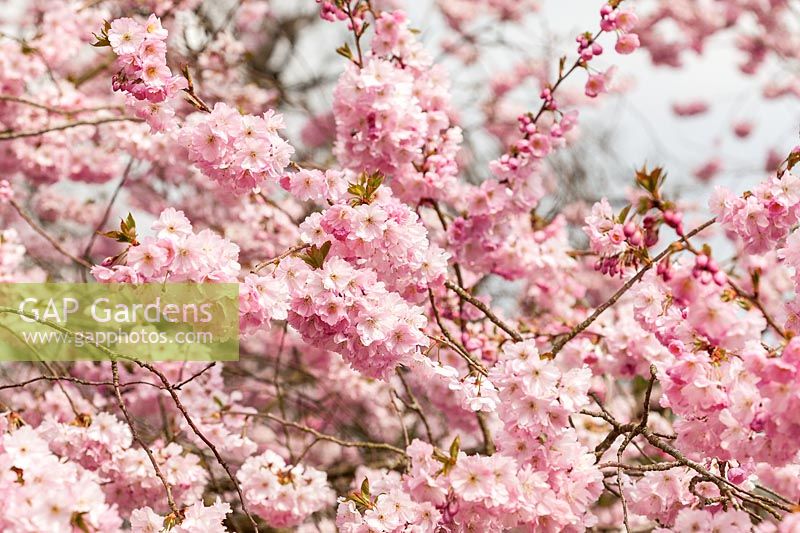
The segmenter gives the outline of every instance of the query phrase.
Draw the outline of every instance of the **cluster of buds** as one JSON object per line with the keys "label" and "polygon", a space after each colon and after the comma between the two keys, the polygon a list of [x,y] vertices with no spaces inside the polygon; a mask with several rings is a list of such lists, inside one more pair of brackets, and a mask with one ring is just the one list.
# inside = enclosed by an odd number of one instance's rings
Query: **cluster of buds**
{"label": "cluster of buds", "polygon": [[110,23],[106,22],[100,34],[95,36],[97,40],[92,46],[99,47],[111,47],[117,58],[120,69],[113,79],[113,90],[125,92],[137,99],[157,103],[162,102],[188,86],[185,78],[173,74],[167,65],[166,50],[167,30],[163,28],[158,17],[152,14],[145,23],[129,18],[119,18]]}
{"label": "cluster of buds", "polygon": [[544,108],[547,110],[554,111],[558,109],[558,105],[554,97],[553,92],[551,88],[548,87],[543,89],[540,93],[540,97],[544,102]]}
{"label": "cluster of buds", "polygon": [[635,221],[631,220],[622,226],[621,232],[616,228],[609,233],[609,237],[614,244],[625,246],[625,250],[615,255],[600,258],[594,265],[594,269],[608,276],[622,275],[625,268],[630,267],[637,268],[643,256],[642,247],[645,243],[645,236],[647,233]]}
{"label": "cluster of buds", "polygon": [[362,34],[366,28],[365,23],[365,17],[369,11],[369,7],[367,3],[360,0],[353,2],[350,0],[316,0],[320,7],[320,16],[322,19],[330,22],[343,21],[347,20],[348,29]]}
{"label": "cluster of buds", "polygon": [[592,33],[586,32],[581,34],[575,39],[578,44],[578,53],[583,61],[590,61],[593,57],[601,55],[603,51],[602,47],[599,43],[595,42]]}
{"label": "cluster of buds", "polygon": [[684,231],[682,222],[683,216],[681,212],[669,209],[663,212],[663,219],[666,224],[674,229],[677,235],[682,236],[684,235]]}
{"label": "cluster of buds", "polygon": [[631,220],[624,225],[623,230],[624,235],[628,243],[633,247],[640,247],[644,240],[643,234],[640,228]]}
{"label": "cluster of buds", "polygon": [[[665,282],[669,282],[673,277],[670,258],[666,257],[665,259],[658,263],[656,270],[657,275],[662,278]],[[670,351],[672,351],[672,347],[670,345]]]}
{"label": "cluster of buds", "polygon": [[320,16],[321,18],[330,22],[347,20],[347,14],[341,9],[336,6],[335,2],[318,0],[317,1],[320,5]]}
{"label": "cluster of buds", "polygon": [[703,252],[696,256],[695,264],[692,270],[692,276],[701,283],[707,285],[712,281],[720,286],[724,286],[727,281],[727,276],[724,272],[720,270],[715,260],[707,253]]}
{"label": "cluster of buds", "polygon": [[657,244],[659,239],[658,228],[658,219],[652,215],[648,215],[643,218],[642,224],[644,232],[644,246],[649,248]]}

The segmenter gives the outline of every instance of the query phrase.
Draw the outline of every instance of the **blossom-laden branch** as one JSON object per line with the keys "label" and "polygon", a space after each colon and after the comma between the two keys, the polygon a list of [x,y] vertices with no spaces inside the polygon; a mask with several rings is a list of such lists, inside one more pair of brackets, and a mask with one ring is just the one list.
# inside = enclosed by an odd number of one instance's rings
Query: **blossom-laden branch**
{"label": "blossom-laden branch", "polygon": [[649,261],[629,279],[607,300],[599,306],[584,320],[568,332],[553,343],[550,352],[544,355],[547,357],[555,357],[567,343],[573,339],[586,329],[604,312],[611,307],[629,290],[654,266],[667,256],[679,250],[682,244],[705,229],[714,224],[715,219],[710,219],[695,228],[679,239],[668,246]]}
{"label": "blossom-laden branch", "polygon": [[[537,0],[475,0],[474,10],[443,1],[431,6],[449,71],[458,74],[492,55],[503,59],[480,84],[489,88],[480,113],[456,105],[459,90],[424,45],[429,36],[411,26],[419,15],[367,0],[318,0],[319,16],[289,7],[271,11],[267,2],[236,2],[222,11],[205,0],[151,1],[152,15],[94,0],[13,14],[0,41],[7,68],[0,73],[1,204],[10,206],[0,236],[0,282],[11,283],[52,278],[127,284],[238,284],[239,362],[144,362],[98,345],[110,364],[38,362],[1,367],[0,464],[11,466],[0,481],[0,530],[171,531],[186,533],[305,528],[345,531],[639,530],[647,528],[745,530],[762,521],[768,529],[790,530],[798,526],[797,493],[786,481],[797,467],[796,379],[800,374],[800,299],[788,300],[790,283],[800,295],[800,181],[792,174],[800,149],[770,159],[770,178],[740,196],[719,187],[710,204],[716,218],[686,233],[682,221],[693,207],[669,196],[662,167],[640,169],[619,213],[611,209],[621,198],[598,199],[574,177],[595,176],[592,150],[566,158],[569,147],[593,146],[597,129],[576,127],[584,96],[566,92],[567,81],[586,71],[582,92],[589,99],[610,91],[614,67],[600,62],[645,47],[653,63],[678,64],[716,34],[728,33],[744,57],[741,70],[755,73],[762,64],[797,60],[789,1],[772,6],[768,17],[719,2],[715,9],[675,11],[663,0],[641,22],[623,0],[598,1],[599,27],[577,35],[575,60],[535,58],[510,28],[536,11]],[[349,44],[327,50],[348,59],[342,75],[303,71],[302,43],[314,37],[318,18],[346,26]],[[691,241],[716,220],[738,253],[721,269],[710,249]],[[576,209],[558,209],[573,198],[593,204],[585,221],[588,249],[575,251]],[[513,122],[506,113],[525,84],[539,87],[540,102]],[[725,155],[717,149],[697,175],[707,181],[724,169]],[[796,82],[772,77],[764,95],[789,96]],[[116,229],[105,228],[115,204],[124,201],[132,212]],[[71,254],[61,235],[86,235],[82,255]],[[514,288],[509,305],[491,305],[505,280]],[[67,324],[38,320],[66,340],[77,339]],[[82,268],[42,262],[51,248]],[[484,166],[484,146],[507,146],[505,153]],[[334,84],[330,113],[316,107],[329,83]],[[664,227],[680,238],[658,253]],[[700,113],[703,104],[674,105],[677,114]],[[662,22],[686,39],[662,39]],[[733,134],[744,139],[753,127],[737,122]],[[25,223],[44,238],[23,241]],[[8,303],[0,312],[34,319]],[[0,327],[36,354],[20,332]],[[81,498],[63,501],[79,482]],[[461,115],[481,117],[475,125],[456,120]],[[99,249],[114,256],[90,264]],[[612,292],[597,308],[585,303]],[[87,23],[96,32],[90,53]],[[634,413],[625,423],[611,413]],[[775,331],[782,344],[768,346]]]}

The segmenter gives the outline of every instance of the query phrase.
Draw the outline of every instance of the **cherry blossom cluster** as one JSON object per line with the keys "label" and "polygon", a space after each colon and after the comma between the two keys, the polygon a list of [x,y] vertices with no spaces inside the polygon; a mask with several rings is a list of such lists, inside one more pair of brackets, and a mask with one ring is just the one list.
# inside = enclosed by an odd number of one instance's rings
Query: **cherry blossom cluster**
{"label": "cherry blossom cluster", "polygon": [[615,217],[611,207],[607,200],[603,198],[592,206],[591,214],[586,217],[586,225],[583,229],[589,238],[591,250],[600,256],[596,268],[604,274],[613,276],[621,273],[626,266],[638,264],[636,252],[645,242],[642,230],[633,220],[626,222]]}
{"label": "cherry blossom cluster", "polygon": [[[563,527],[591,526],[594,519],[588,511],[591,501],[599,494],[602,474],[593,466],[594,458],[587,448],[579,442],[569,423],[569,417],[589,404],[588,390],[590,386],[592,374],[588,367],[576,368],[564,372],[545,355],[541,356],[533,341],[505,345],[501,357],[490,373],[491,380],[499,389],[498,415],[505,425],[503,431],[498,437],[498,446],[502,452],[516,458],[522,464],[531,464],[536,471],[547,472],[546,481],[553,501],[570,502],[548,518]],[[534,442],[540,442],[543,446],[535,446]]]}
{"label": "cherry blossom cluster", "polygon": [[[681,443],[694,451],[713,450],[714,456],[724,459],[737,458],[741,461],[748,458],[780,464],[788,460],[794,453],[779,433],[766,430],[771,411],[777,407],[763,391],[774,391],[775,379],[762,373],[771,368],[764,348],[747,340],[759,337],[757,333],[764,329],[764,318],[752,310],[745,314],[735,307],[725,302],[720,285],[704,283],[693,274],[694,268],[681,264],[672,266],[673,276],[663,287],[650,283],[636,290],[640,298],[635,305],[637,317],[669,351],[672,357],[655,363],[663,373],[664,403],[682,417],[675,425]],[[673,304],[664,306],[666,293]]]}
{"label": "cherry blossom cluster", "polygon": [[179,135],[189,153],[189,157],[205,175],[217,182],[226,190],[239,194],[244,193],[262,185],[270,178],[276,180],[282,176],[294,151],[291,145],[278,135],[278,130],[285,128],[282,116],[270,110],[261,116],[243,115],[236,109],[223,103],[217,103],[208,114],[195,114],[190,125],[182,129]]}
{"label": "cherry blossom cluster", "polygon": [[139,116],[146,119],[157,130],[164,129],[166,121],[173,116],[174,112],[166,102],[188,86],[187,81],[183,76],[173,75],[166,60],[168,31],[162,27],[161,20],[155,15],[151,15],[145,23],[127,17],[116,19],[109,24],[99,39],[101,44],[107,44],[117,56],[117,63],[120,68],[113,81],[113,90],[123,92],[130,96],[128,102],[136,111]]}
{"label": "cherry blossom cluster", "polygon": [[343,166],[357,170],[378,171],[392,177],[391,185],[402,199],[413,203],[421,199],[446,197],[453,193],[458,169],[456,157],[462,137],[460,128],[451,125],[451,111],[447,75],[433,61],[411,30],[404,11],[383,12],[375,21],[375,35],[370,56],[349,65],[334,90],[334,115],[336,122],[336,155]]}
{"label": "cherry blossom cluster", "polygon": [[340,530],[349,532],[382,531],[430,531],[441,527],[483,531],[506,530],[523,525],[554,529],[565,526],[561,517],[569,513],[567,503],[559,498],[549,485],[547,476],[528,465],[521,467],[513,457],[501,454],[489,456],[467,454],[452,446],[449,455],[435,449],[426,442],[416,440],[406,449],[411,461],[411,469],[403,477],[391,472],[365,472],[370,492],[365,492],[363,483],[361,490],[340,501],[336,523]]}
{"label": "cherry blossom cluster", "polygon": [[[122,513],[130,513],[135,507],[151,502],[161,502],[164,489],[160,480],[154,475],[152,466],[144,450],[134,447],[130,429],[124,422],[107,413],[98,413],[88,421],[88,428],[77,424],[66,424],[47,418],[37,428],[38,433],[46,438],[50,449],[61,457],[68,458],[89,471],[96,473],[103,482],[103,490],[109,503],[114,503]],[[171,487],[174,496],[178,502],[193,502],[202,498],[202,490],[207,482],[207,474],[199,464],[200,459],[197,455],[189,454],[177,443],[161,444],[153,452],[156,459],[162,466],[162,471]],[[158,509],[167,510],[165,505],[159,504]]]}
{"label": "cherry blossom cluster", "polygon": [[340,257],[328,257],[321,268],[313,268],[297,258],[282,260],[275,273],[292,289],[288,323],[299,332],[306,341],[313,345],[340,353],[356,369],[369,377],[386,377],[399,363],[408,361],[421,347],[427,346],[428,341],[423,332],[427,320],[420,307],[411,305],[397,293],[389,291],[384,283],[378,280],[376,273],[370,269],[357,269]]}
{"label": "cherry blossom cluster", "polygon": [[601,16],[600,29],[606,32],[618,31],[618,34],[615,49],[619,54],[629,54],[634,52],[640,45],[638,35],[632,32],[639,22],[638,18],[631,10],[625,9],[616,9],[611,3],[607,3],[602,7],[600,12]]}
{"label": "cherry blossom cluster", "polygon": [[800,179],[789,172],[780,177],[774,177],[759,184],[753,192],[738,197],[723,187],[716,188],[710,205],[719,222],[727,231],[741,239],[747,253],[759,254],[764,253],[786,238],[798,220],[800,197],[798,186]]}
{"label": "cherry blossom cluster", "polygon": [[235,281],[240,269],[237,246],[208,229],[195,233],[190,222],[183,212],[168,207],[150,227],[156,236],[148,236],[128,248],[123,265],[118,257],[109,258],[101,265],[96,266],[91,270],[96,279],[105,282],[136,283],[172,281],[215,282],[230,282]]}
{"label": "cherry blossom cluster", "polygon": [[300,465],[287,465],[281,456],[269,450],[260,455],[249,457],[242,465],[237,474],[247,501],[254,512],[261,517],[272,527],[291,527],[298,526],[312,514],[331,504],[335,498],[333,491],[328,487],[325,474],[313,468]]}
{"label": "cherry blossom cluster", "polygon": [[[354,481],[363,480],[358,489],[351,498],[340,500],[337,511],[336,528],[344,533],[360,533],[368,531],[390,532],[395,531],[425,531],[434,530],[441,520],[441,514],[432,503],[416,498],[402,486],[403,481],[397,472],[381,471],[371,471],[363,467]],[[409,450],[426,446],[420,441],[415,441],[409,446]],[[423,453],[429,451],[423,448]]]}
{"label": "cherry blossom cluster", "polygon": [[[419,216],[405,204],[397,200],[386,187],[380,187],[371,202],[352,206],[350,201],[336,203],[321,213],[311,215],[300,225],[301,237],[306,243],[320,247],[326,242],[331,242],[330,254],[347,259],[355,266],[372,269],[389,290],[400,293],[405,299],[414,302],[424,299],[428,288],[441,286],[446,276],[448,254],[435,245],[429,242],[426,228],[420,221]],[[322,179],[321,173],[317,173],[318,179]]]}
{"label": "cherry blossom cluster", "polygon": [[[600,28],[601,32],[595,35],[589,32],[579,35],[576,39],[578,46],[578,53],[583,66],[588,69],[588,63],[603,53],[603,48],[596,40],[602,32],[617,32],[616,52],[623,55],[631,54],[639,48],[640,44],[638,34],[631,32],[638,23],[638,18],[631,10],[619,8],[621,2],[610,2],[603,5],[600,11]],[[613,67],[603,72],[590,73],[585,84],[585,95],[593,99],[603,93],[607,92],[615,69]],[[550,92],[543,91],[542,96],[548,109],[557,107]]]}
{"label": "cherry blossom cluster", "polygon": [[156,513],[149,507],[145,507],[132,511],[130,519],[131,533],[147,533],[164,530],[165,524],[170,524],[169,531],[180,533],[225,533],[229,531],[223,523],[227,515],[231,513],[230,504],[217,500],[214,504],[207,506],[201,501],[196,502],[181,512],[183,516],[179,523],[174,519],[165,518]]}
{"label": "cherry blossom cluster", "polygon": [[26,425],[15,428],[17,422],[12,422],[12,427],[6,428],[8,413],[4,413],[0,436],[0,466],[5,474],[0,479],[0,527],[7,531],[71,531],[74,527],[104,531],[121,530],[122,522],[118,510],[107,501],[100,477],[75,462],[62,460],[50,450],[47,439],[36,430]]}

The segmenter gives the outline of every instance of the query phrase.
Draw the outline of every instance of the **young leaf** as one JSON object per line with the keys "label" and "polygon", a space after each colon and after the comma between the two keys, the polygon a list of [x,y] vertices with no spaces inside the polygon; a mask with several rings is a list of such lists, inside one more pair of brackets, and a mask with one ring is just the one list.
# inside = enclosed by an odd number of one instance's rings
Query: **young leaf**
{"label": "young leaf", "polygon": [[457,457],[460,450],[460,436],[457,435],[451,444],[449,451],[450,459],[455,463]]}
{"label": "young leaf", "polygon": [[631,204],[628,204],[626,207],[621,210],[619,214],[617,219],[620,224],[624,224],[631,208]]}
{"label": "young leaf", "polygon": [[370,499],[370,488],[368,478],[365,477],[361,485],[361,496],[366,499]]}
{"label": "young leaf", "polygon": [[95,33],[91,34],[98,40],[94,43],[92,43],[92,46],[97,47],[111,47],[110,42],[108,38],[108,32],[112,26],[109,21],[105,20],[103,27],[99,35]]}
{"label": "young leaf", "polygon": [[136,224],[134,219],[131,213],[129,211],[126,221],[126,226],[131,230],[135,230],[136,228]]}
{"label": "young leaf", "polygon": [[331,246],[331,241],[326,241],[319,249],[317,246],[313,245],[308,248],[306,253],[300,256],[303,261],[314,269],[322,268],[323,265]]}
{"label": "young leaf", "polygon": [[352,52],[348,44],[346,42],[345,44],[341,46],[336,49],[337,54],[338,54],[344,57],[349,60],[353,60],[353,57]]}

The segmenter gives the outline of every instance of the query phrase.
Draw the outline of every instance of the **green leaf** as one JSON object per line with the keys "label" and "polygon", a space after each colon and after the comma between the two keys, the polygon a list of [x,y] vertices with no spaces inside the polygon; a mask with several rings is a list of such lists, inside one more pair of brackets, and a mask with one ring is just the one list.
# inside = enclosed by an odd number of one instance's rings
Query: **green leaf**
{"label": "green leaf", "polygon": [[666,178],[666,174],[662,167],[655,167],[652,171],[648,171],[646,165],[636,171],[636,184],[653,195],[656,195],[659,189],[663,184]]}
{"label": "green leaf", "polygon": [[134,219],[131,213],[129,211],[126,221],[126,225],[129,229],[134,230],[136,229],[136,224]]}
{"label": "green leaf", "polygon": [[345,44],[341,46],[336,49],[336,53],[344,57],[349,60],[353,60],[353,55],[351,50],[349,46],[349,44],[345,43]]}
{"label": "green leaf", "polygon": [[92,36],[93,35],[97,41],[93,43],[91,43],[91,46],[100,48],[103,47],[110,47],[110,42],[107,37],[99,36],[93,32]]}
{"label": "green leaf", "polygon": [[84,518],[86,514],[85,512],[74,512],[71,517],[70,525],[76,528],[85,533],[92,533]]}
{"label": "green leaf", "polygon": [[631,204],[628,204],[626,207],[621,210],[619,214],[617,219],[620,224],[624,224],[631,209]]}
{"label": "green leaf", "polygon": [[366,499],[370,499],[370,487],[369,483],[368,478],[365,477],[361,485],[361,496]]}
{"label": "green leaf", "polygon": [[355,197],[351,202],[352,205],[359,205],[368,204],[373,201],[378,190],[384,181],[385,177],[381,172],[374,172],[370,174],[360,173],[357,183],[349,183],[348,192]]}
{"label": "green leaf", "polygon": [[116,240],[118,240],[123,237],[123,234],[117,231],[100,232],[98,231],[97,233],[102,236]]}
{"label": "green leaf", "polygon": [[360,184],[355,183],[351,183],[348,188],[348,193],[352,194],[352,195],[357,197],[362,198],[366,195],[366,191],[364,187]]}
{"label": "green leaf", "polygon": [[116,240],[117,242],[133,244],[137,244],[136,224],[132,214],[129,213],[125,219],[120,219],[119,231],[98,232],[99,235]]}
{"label": "green leaf", "polygon": [[320,248],[321,256],[323,262],[326,258],[331,247],[331,243],[330,241],[326,241]]}
{"label": "green leaf", "polygon": [[455,463],[457,457],[460,450],[460,436],[457,435],[454,439],[449,449],[450,459]]}
{"label": "green leaf", "polygon": [[110,42],[108,38],[108,32],[112,26],[109,21],[105,20],[103,27],[99,35],[95,33],[91,34],[98,40],[94,43],[92,43],[92,46],[97,47],[111,47]]}
{"label": "green leaf", "polygon": [[326,241],[319,249],[317,246],[313,245],[308,248],[306,253],[300,256],[301,259],[314,269],[322,268],[331,246],[331,241]]}

